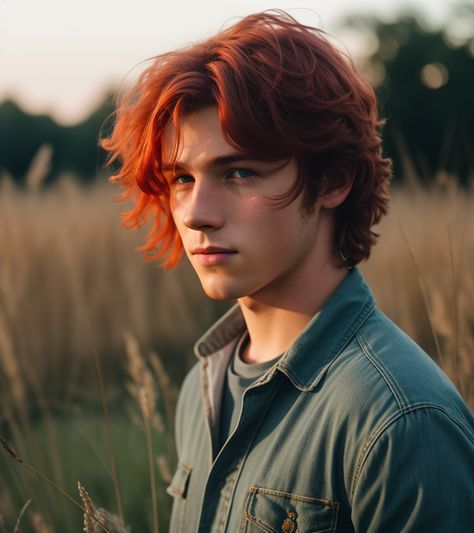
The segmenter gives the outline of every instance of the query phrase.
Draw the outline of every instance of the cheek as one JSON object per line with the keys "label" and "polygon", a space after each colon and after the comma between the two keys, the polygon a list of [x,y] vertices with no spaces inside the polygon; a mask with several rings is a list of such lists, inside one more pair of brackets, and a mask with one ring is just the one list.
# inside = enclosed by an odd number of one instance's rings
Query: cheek
{"label": "cheek", "polygon": [[181,205],[174,199],[170,196],[169,206],[171,217],[180,235],[183,227],[182,219],[183,217],[183,209]]}
{"label": "cheek", "polygon": [[[280,242],[287,242],[293,238],[300,227],[302,221],[301,220],[298,213],[291,206],[282,209],[269,204],[268,200],[259,199],[246,205],[240,212],[239,217],[249,232],[251,237],[254,236],[262,241],[262,245],[274,245]],[[269,240],[265,244],[265,239]]]}

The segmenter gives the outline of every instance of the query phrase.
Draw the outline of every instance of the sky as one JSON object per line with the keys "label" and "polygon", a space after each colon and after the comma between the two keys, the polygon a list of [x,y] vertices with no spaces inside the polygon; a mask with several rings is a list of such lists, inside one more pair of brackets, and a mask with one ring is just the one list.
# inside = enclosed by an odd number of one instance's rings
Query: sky
{"label": "sky", "polygon": [[369,14],[392,20],[402,10],[415,9],[425,14],[432,24],[441,24],[454,0],[350,0],[167,0],[7,0],[0,0],[0,99],[13,98],[29,112],[50,114],[59,122],[70,124],[80,121],[99,103],[105,91],[125,80],[133,80],[140,70],[139,63],[152,56],[206,37],[218,31],[225,24],[251,13],[272,8],[284,9],[300,21],[324,28],[344,43],[353,55],[360,53],[361,41],[338,27],[338,21],[351,14]]}

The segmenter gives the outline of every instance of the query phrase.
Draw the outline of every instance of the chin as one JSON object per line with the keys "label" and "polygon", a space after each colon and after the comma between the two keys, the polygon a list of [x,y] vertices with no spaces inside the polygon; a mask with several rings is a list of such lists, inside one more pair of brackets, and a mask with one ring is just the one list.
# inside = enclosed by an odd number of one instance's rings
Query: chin
{"label": "chin", "polygon": [[240,297],[236,296],[231,293],[231,292],[219,290],[209,289],[207,289],[203,287],[205,294],[210,298],[217,301],[233,301]]}
{"label": "chin", "polygon": [[201,282],[202,287],[206,295],[210,298],[214,300],[221,301],[234,301],[244,296],[242,288],[234,287],[229,286],[224,284],[206,283],[202,281]]}

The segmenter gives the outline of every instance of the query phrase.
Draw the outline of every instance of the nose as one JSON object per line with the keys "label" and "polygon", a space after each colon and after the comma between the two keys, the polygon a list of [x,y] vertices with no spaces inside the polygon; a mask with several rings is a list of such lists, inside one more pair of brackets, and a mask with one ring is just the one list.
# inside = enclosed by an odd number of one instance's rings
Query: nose
{"label": "nose", "polygon": [[184,208],[183,224],[190,229],[211,230],[219,229],[224,223],[224,215],[218,192],[212,184],[205,180],[201,181],[195,181],[192,193],[189,197]]}

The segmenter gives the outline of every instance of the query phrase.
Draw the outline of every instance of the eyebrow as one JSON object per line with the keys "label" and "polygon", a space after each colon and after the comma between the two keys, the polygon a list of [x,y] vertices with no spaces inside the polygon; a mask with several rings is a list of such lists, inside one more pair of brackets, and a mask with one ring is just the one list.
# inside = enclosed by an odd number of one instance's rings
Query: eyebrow
{"label": "eyebrow", "polygon": [[[206,168],[219,167],[223,166],[237,162],[244,161],[261,161],[247,154],[239,153],[231,153],[233,154],[224,155],[213,158],[206,161],[203,166]],[[169,171],[176,170],[183,171],[187,167],[178,161],[174,164],[166,163],[162,165],[162,171]]]}

